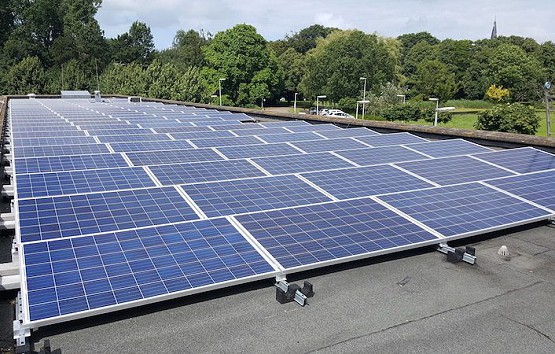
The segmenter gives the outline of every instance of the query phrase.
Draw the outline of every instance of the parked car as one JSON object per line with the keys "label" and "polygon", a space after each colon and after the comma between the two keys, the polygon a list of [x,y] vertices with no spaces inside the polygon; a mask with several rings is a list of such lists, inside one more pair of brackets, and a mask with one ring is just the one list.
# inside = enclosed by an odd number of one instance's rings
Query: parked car
{"label": "parked car", "polygon": [[355,118],[353,116],[342,111],[337,109],[331,109],[325,114],[323,114],[323,115],[335,117],[351,118]]}

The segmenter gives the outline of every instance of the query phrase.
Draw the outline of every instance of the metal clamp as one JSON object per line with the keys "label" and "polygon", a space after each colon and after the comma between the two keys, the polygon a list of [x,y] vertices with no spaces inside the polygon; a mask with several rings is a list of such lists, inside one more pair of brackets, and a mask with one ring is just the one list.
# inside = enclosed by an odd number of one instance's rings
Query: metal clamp
{"label": "metal clamp", "polygon": [[305,280],[302,288],[296,284],[290,284],[285,281],[286,280],[276,281],[276,300],[281,304],[282,304],[294,301],[303,307],[307,302],[307,298],[314,296],[313,285],[309,282]]}
{"label": "metal clamp", "polygon": [[475,252],[475,248],[470,246],[466,246],[466,248],[455,248],[451,247],[446,244],[440,244],[436,250],[442,253],[447,255],[447,261],[453,263],[457,263],[463,261],[470,264],[475,264],[476,259]]}

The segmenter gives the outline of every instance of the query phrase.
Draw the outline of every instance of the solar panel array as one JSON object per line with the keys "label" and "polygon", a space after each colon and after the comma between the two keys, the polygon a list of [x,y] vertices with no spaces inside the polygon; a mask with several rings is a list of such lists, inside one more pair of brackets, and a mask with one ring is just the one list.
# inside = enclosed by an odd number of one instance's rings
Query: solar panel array
{"label": "solar panel array", "polygon": [[123,100],[95,103],[84,100],[11,100],[9,113],[17,221],[16,238],[19,244],[25,324],[31,326],[50,324],[284,274],[427,245],[550,218],[555,214],[555,156],[529,147],[497,152],[461,139],[431,142],[408,133],[383,134],[364,128],[343,129],[331,124],[314,125],[301,121],[255,123],[248,115],[206,109],[153,103],[129,103]]}

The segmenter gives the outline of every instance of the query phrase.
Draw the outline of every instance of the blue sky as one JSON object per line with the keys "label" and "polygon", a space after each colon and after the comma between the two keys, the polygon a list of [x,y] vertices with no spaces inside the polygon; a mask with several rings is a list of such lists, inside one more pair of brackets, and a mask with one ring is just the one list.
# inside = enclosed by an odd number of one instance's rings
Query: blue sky
{"label": "blue sky", "polygon": [[157,49],[163,49],[169,47],[177,30],[203,30],[214,34],[240,23],[252,24],[267,40],[276,40],[316,23],[326,26],[348,29],[354,28],[388,37],[414,32],[427,31],[439,39],[451,38],[476,40],[489,37],[494,19],[497,19],[498,35],[516,35],[535,38],[540,43],[550,40],[555,42],[555,28],[551,18],[555,12],[555,0],[522,1],[518,0],[442,0],[392,0],[388,1],[362,0],[302,0],[294,1],[272,0],[245,1],[231,0],[104,0],[96,17],[108,37],[114,37],[128,30],[132,22],[138,20],[146,23],[151,28]]}

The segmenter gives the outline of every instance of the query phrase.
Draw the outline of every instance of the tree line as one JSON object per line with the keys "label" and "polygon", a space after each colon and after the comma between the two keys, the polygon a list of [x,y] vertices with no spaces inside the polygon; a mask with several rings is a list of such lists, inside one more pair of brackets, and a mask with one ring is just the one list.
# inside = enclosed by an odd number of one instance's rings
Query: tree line
{"label": "tree line", "polygon": [[152,32],[146,23],[134,22],[128,31],[113,38],[106,38],[95,17],[102,0],[3,0],[0,6],[0,93],[8,94],[47,93],[54,94],[63,89],[90,90],[100,89],[104,93],[137,95],[194,102],[216,103],[220,83],[225,105],[259,106],[264,99],[270,103],[283,99],[292,101],[296,95],[313,101],[317,95],[324,95],[334,104],[353,107],[363,94],[363,77],[367,85],[367,99],[375,102],[394,99],[398,93],[418,101],[436,96],[443,101],[450,99],[503,99],[510,102],[534,101],[540,98],[542,83],[553,79],[555,70],[555,46],[554,42],[537,43],[534,39],[512,36],[474,41],[466,40],[438,39],[426,32],[405,34],[393,39],[356,30],[346,30],[314,25],[275,41],[267,41],[253,26],[242,24],[214,35],[194,30],[178,30],[171,47],[160,51],[155,49]]}

